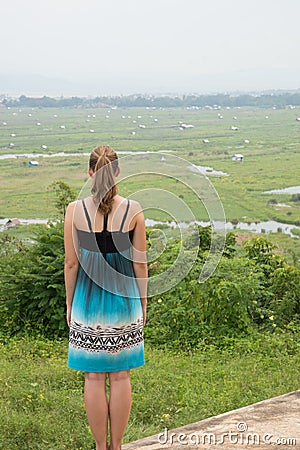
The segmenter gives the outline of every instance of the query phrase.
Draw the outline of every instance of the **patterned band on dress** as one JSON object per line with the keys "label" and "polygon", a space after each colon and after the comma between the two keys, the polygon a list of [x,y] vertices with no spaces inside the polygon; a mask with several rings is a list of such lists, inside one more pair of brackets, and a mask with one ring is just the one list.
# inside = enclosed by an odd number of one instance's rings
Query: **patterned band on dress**
{"label": "patterned band on dress", "polygon": [[70,345],[77,349],[83,349],[90,352],[100,352],[104,351],[110,353],[117,353],[123,350],[135,347],[143,342],[143,323],[142,319],[138,319],[136,322],[120,327],[109,327],[103,328],[99,326],[95,328],[85,326],[73,320],[70,325]]}

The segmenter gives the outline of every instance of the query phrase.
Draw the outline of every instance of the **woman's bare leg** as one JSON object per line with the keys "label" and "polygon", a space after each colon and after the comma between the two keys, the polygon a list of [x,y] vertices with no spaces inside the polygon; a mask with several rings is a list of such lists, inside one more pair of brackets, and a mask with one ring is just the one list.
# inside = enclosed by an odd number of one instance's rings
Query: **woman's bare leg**
{"label": "woman's bare leg", "polygon": [[109,373],[110,389],[109,406],[110,428],[110,450],[120,450],[121,448],[122,438],[126,428],[130,414],[132,397],[131,397],[130,370],[125,371],[113,372]]}
{"label": "woman's bare leg", "polygon": [[108,403],[106,393],[106,373],[99,373],[85,372],[85,381],[84,394],[85,406],[88,419],[96,444],[96,450],[107,450],[108,417]]}

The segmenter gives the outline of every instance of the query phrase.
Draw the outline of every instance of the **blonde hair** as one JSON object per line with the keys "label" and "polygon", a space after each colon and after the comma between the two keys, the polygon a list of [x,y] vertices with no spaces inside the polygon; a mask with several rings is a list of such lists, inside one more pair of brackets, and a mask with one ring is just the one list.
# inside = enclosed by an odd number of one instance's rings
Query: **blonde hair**
{"label": "blonde hair", "polygon": [[115,151],[109,146],[99,146],[92,151],[89,161],[89,167],[93,172],[94,174],[92,178],[92,187],[91,191],[93,196],[94,201],[103,215],[107,214],[111,212],[113,202],[114,198],[118,191],[115,181],[115,177],[118,167],[118,157]]}

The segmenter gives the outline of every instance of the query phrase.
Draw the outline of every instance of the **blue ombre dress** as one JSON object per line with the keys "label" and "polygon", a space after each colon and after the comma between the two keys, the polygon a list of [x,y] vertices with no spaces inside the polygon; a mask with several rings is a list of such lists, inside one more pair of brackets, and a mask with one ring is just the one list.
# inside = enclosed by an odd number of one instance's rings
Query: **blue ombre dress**
{"label": "blue ombre dress", "polygon": [[73,299],[70,328],[68,360],[68,366],[73,369],[88,372],[112,372],[131,369],[144,365],[143,321],[142,310],[138,288],[134,272],[131,254],[132,248],[132,241],[134,230],[123,232],[124,223],[128,213],[129,201],[119,231],[107,231],[107,214],[104,218],[104,227],[102,232],[93,232],[90,219],[83,199],[83,207],[87,220],[89,231],[77,230],[79,246],[79,258],[80,262]]}

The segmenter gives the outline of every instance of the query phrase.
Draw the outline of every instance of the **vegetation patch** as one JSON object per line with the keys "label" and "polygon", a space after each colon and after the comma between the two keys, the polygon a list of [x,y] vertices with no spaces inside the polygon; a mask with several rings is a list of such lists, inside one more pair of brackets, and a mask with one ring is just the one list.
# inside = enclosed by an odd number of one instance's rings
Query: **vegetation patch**
{"label": "vegetation patch", "polygon": [[[132,411],[124,441],[128,442],[164,431],[165,427],[177,427],[294,390],[298,388],[299,347],[295,331],[290,330],[282,334],[258,334],[248,338],[228,339],[222,348],[202,343],[202,347],[191,352],[156,349],[146,345],[146,366],[132,371],[133,401]],[[71,450],[93,450],[94,444],[85,413],[83,401],[83,390],[84,378],[82,373],[66,368],[67,352],[67,340],[48,340],[43,337],[28,337],[8,338],[2,334],[0,340],[0,388],[1,392],[0,403],[1,425],[0,448],[14,450]]]}

